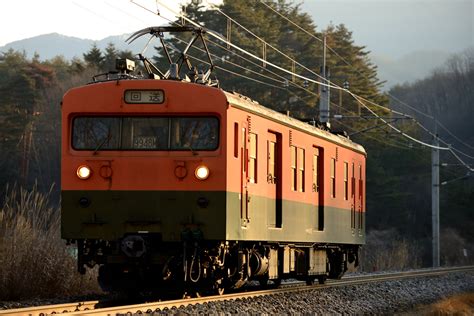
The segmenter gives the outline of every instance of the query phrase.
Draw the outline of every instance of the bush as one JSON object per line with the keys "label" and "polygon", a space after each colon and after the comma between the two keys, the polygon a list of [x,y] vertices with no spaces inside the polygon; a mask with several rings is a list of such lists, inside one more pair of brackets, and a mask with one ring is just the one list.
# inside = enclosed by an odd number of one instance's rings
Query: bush
{"label": "bush", "polygon": [[366,245],[362,247],[361,254],[361,264],[359,270],[364,272],[383,271],[397,271],[417,268],[421,267],[422,257],[421,247],[414,243],[410,243],[399,236],[395,229],[381,231],[373,230],[368,232],[366,240]]}
{"label": "bush", "polygon": [[75,259],[60,236],[60,214],[59,207],[50,206],[50,200],[52,189],[46,194],[38,192],[36,185],[30,192],[16,185],[11,188],[7,187],[4,205],[0,210],[0,300],[16,300],[34,298],[47,298],[61,296],[81,295],[99,292],[96,277],[93,273],[82,276],[77,272]]}
{"label": "bush", "polygon": [[473,247],[467,243],[465,239],[455,230],[451,228],[447,228],[440,231],[440,257],[441,265],[447,266],[462,265],[472,264],[473,260],[472,256],[473,252]]}

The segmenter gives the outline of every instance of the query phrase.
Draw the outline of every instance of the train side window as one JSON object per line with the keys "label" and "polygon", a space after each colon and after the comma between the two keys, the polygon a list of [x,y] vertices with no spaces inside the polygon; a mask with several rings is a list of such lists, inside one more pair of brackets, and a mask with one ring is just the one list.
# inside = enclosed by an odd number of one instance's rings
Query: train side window
{"label": "train side window", "polygon": [[347,200],[348,200],[348,167],[348,163],[346,162],[344,162],[344,199]]}
{"label": "train side window", "polygon": [[331,193],[331,197],[335,198],[336,196],[336,160],[335,158],[331,158]]}
{"label": "train side window", "polygon": [[237,158],[238,158],[239,146],[238,139],[239,131],[239,127],[237,122],[235,122],[234,125],[234,157]]}
{"label": "train side window", "polygon": [[353,162],[352,164],[352,170],[351,187],[351,198],[354,199],[355,193],[355,167]]}
{"label": "train side window", "polygon": [[297,148],[297,161],[298,175],[297,179],[298,183],[298,191],[303,192],[305,191],[304,185],[305,179],[305,150],[301,148]]}
{"label": "train side window", "polygon": [[296,160],[297,148],[294,146],[290,146],[291,158],[291,189],[294,191],[298,190],[297,189],[297,177]]}
{"label": "train side window", "polygon": [[253,133],[249,133],[249,140],[250,144],[249,153],[249,181],[252,183],[257,183],[257,135]]}

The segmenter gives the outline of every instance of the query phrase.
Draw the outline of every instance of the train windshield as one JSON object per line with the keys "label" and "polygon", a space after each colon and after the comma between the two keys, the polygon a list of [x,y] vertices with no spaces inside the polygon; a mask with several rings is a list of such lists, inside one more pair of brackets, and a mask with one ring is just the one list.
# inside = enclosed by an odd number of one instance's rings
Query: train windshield
{"label": "train windshield", "polygon": [[89,117],[77,117],[73,119],[72,142],[72,147],[77,150],[192,150],[214,150],[218,148],[219,122],[216,117]]}

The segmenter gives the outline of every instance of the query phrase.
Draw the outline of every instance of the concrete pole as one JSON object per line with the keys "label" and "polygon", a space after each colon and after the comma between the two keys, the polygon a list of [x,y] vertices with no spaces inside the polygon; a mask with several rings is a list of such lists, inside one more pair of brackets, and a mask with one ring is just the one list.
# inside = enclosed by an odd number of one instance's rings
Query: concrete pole
{"label": "concrete pole", "polygon": [[[439,150],[434,148],[432,150],[432,255],[433,267],[435,268],[440,266],[440,257],[439,234],[439,198],[440,192],[439,169],[440,165],[439,160]],[[437,132],[437,122],[435,119],[435,136],[433,140],[433,146],[439,146],[439,142]]]}
{"label": "concrete pole", "polygon": [[[320,85],[320,98],[319,107],[320,111],[319,118],[320,122],[324,124],[329,130],[330,124],[329,120],[330,116],[329,104],[330,98],[330,87]],[[322,76],[324,79],[328,79],[328,75],[326,67],[326,35],[324,35],[323,42],[323,57]],[[325,85],[329,81],[324,81]]]}

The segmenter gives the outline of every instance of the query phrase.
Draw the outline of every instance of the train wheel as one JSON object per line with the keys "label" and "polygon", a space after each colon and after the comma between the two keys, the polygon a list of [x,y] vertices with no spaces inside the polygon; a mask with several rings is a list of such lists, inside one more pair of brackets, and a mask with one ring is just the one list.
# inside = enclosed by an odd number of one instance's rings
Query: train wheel
{"label": "train wheel", "polygon": [[225,288],[224,284],[223,279],[219,279],[215,281],[214,288],[215,290],[217,295],[223,295],[225,291]]}
{"label": "train wheel", "polygon": [[259,283],[262,288],[267,288],[268,286],[268,281],[269,281],[268,277],[269,276],[258,279]]}
{"label": "train wheel", "polygon": [[308,276],[305,281],[306,281],[306,284],[309,285],[313,285],[315,280],[315,277],[312,277]]}
{"label": "train wheel", "polygon": [[318,279],[318,283],[321,284],[325,284],[326,280],[326,276],[320,276],[316,279]]}
{"label": "train wheel", "polygon": [[223,295],[225,291],[225,288],[223,287],[218,287],[217,290],[217,295]]}
{"label": "train wheel", "polygon": [[281,284],[282,279],[280,278],[272,280],[275,286],[275,287],[279,287]]}

